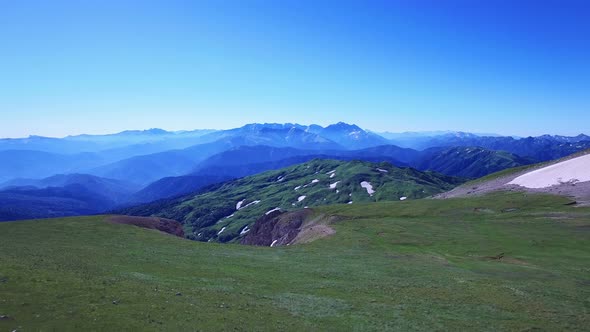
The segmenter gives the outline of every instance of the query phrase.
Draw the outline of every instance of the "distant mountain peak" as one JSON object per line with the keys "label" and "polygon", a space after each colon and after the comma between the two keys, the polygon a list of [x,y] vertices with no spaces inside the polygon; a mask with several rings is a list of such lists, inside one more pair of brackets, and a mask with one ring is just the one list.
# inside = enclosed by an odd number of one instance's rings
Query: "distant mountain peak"
{"label": "distant mountain peak", "polygon": [[355,124],[350,124],[343,122],[337,122],[339,123],[328,125],[325,129],[333,128],[342,129],[354,130],[358,130],[365,131],[359,127]]}

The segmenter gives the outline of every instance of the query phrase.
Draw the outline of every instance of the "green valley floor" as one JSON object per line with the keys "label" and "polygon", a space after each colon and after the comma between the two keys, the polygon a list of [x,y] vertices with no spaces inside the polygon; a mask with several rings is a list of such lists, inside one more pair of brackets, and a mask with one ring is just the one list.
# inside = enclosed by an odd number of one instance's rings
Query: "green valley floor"
{"label": "green valley floor", "polygon": [[0,223],[0,331],[73,330],[294,331],[491,330],[590,330],[590,209],[566,205],[569,199],[553,196],[516,193],[501,193],[467,199],[423,200],[328,206],[313,208],[316,215],[337,216],[339,221],[330,225],[337,233],[308,244],[271,248],[189,241],[156,231],[106,222],[104,216],[98,216]]}

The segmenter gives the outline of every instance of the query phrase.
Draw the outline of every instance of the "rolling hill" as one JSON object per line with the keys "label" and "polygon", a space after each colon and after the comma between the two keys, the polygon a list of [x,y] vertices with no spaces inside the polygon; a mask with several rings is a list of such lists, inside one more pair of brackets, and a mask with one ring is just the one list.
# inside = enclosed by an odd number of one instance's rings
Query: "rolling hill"
{"label": "rolling hill", "polygon": [[309,221],[337,218],[327,225],[335,231],[334,235],[309,243],[274,248],[189,241],[154,230],[110,222],[108,217],[101,216],[0,223],[0,330],[78,330],[91,331],[172,330],[341,331],[430,330],[477,331],[586,330],[590,318],[586,306],[590,293],[587,286],[590,249],[590,209],[566,206],[567,199],[547,195],[504,193],[479,197],[443,200],[421,200],[326,206],[310,209]]}
{"label": "rolling hill", "polygon": [[324,205],[413,199],[422,198],[448,190],[461,183],[461,180],[436,173],[419,171],[409,168],[398,168],[387,163],[378,164],[358,161],[315,160],[305,163],[228,182],[215,190],[197,195],[191,195],[173,200],[156,202],[119,211],[124,214],[140,216],[156,216],[181,221],[185,226],[187,237],[202,241],[216,241],[225,242],[233,240],[243,235],[247,226],[251,226],[258,217],[272,210],[287,210]]}

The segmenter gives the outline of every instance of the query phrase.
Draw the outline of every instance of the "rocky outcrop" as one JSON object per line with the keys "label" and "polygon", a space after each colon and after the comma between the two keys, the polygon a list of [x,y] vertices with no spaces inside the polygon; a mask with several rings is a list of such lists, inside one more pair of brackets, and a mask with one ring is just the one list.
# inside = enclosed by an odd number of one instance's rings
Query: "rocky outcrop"
{"label": "rocky outcrop", "polygon": [[246,245],[269,246],[289,245],[297,236],[301,230],[304,223],[313,213],[311,209],[305,209],[286,213],[278,211],[274,211],[258,219],[252,227],[250,232],[242,239],[241,243]]}

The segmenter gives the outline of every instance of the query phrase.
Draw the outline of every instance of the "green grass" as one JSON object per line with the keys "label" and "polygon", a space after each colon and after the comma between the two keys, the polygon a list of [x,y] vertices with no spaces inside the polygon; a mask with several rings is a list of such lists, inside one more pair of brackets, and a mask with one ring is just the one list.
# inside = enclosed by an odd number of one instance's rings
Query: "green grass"
{"label": "green grass", "polygon": [[[273,248],[194,242],[131,226],[106,223],[101,216],[0,223],[0,314],[11,317],[0,321],[0,330],[215,330],[354,331],[415,330],[590,330],[590,209],[565,206],[567,199],[551,196],[502,193],[470,199],[423,200],[330,206],[315,209],[317,214],[340,216],[335,235],[304,245]],[[506,254],[502,261],[490,258],[501,253]]]}

